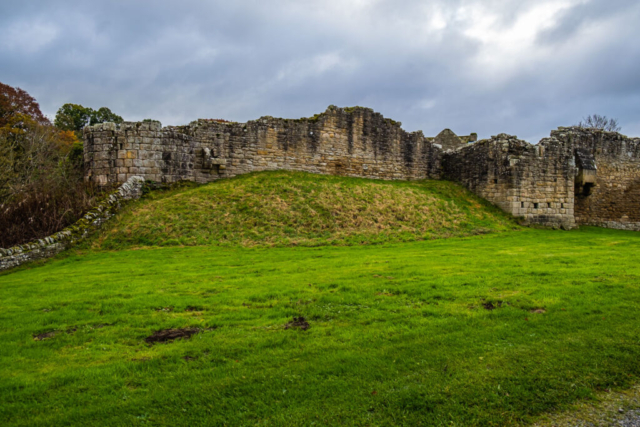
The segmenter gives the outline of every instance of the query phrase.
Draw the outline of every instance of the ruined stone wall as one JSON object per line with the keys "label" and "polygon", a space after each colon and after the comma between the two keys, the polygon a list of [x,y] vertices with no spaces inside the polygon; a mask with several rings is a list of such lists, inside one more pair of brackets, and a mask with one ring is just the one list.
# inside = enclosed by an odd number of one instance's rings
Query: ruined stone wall
{"label": "ruined stone wall", "polygon": [[61,252],[73,244],[83,239],[98,229],[120,209],[124,201],[139,198],[142,194],[142,188],[144,184],[144,179],[134,176],[129,179],[94,208],[85,214],[82,218],[72,225],[50,236],[25,244],[6,249],[0,249],[0,271],[15,267],[31,261],[51,257]]}
{"label": "ruined stone wall", "polygon": [[150,181],[164,182],[190,180],[202,183],[246,173],[267,170],[292,170],[326,174],[383,179],[409,179],[439,178],[441,150],[419,132],[406,133],[399,124],[365,108],[344,109],[330,107],[326,112],[309,119],[291,120],[266,117],[245,123],[233,123],[211,120],[199,120],[187,126],[162,128],[159,122],[124,123],[118,129],[114,124],[108,123],[85,128],[85,178],[101,184],[125,182],[130,176],[139,175]]}
{"label": "ruined stone wall", "polygon": [[560,142],[550,138],[542,141],[535,146],[506,134],[499,135],[443,154],[442,166],[444,178],[459,182],[475,193],[497,205],[507,212],[525,219],[527,223],[556,227],[571,228],[575,225],[573,208],[574,200],[573,195],[575,170],[572,151]]}
{"label": "ruined stone wall", "polygon": [[477,134],[475,133],[465,136],[459,136],[449,129],[443,129],[436,137],[432,138],[427,138],[430,140],[440,148],[444,151],[449,151],[457,149],[469,143],[477,141]]}
{"label": "ruined stone wall", "polygon": [[503,134],[442,154],[443,177],[456,181],[515,216],[524,218],[528,223],[569,228],[575,225],[592,225],[640,231],[640,138],[632,139],[618,133],[571,127],[552,131],[551,136],[534,145]]}
{"label": "ruined stone wall", "polygon": [[108,123],[85,128],[85,178],[101,184],[121,183],[133,176],[140,176],[147,180],[167,183],[184,180],[202,183],[246,173],[267,170],[292,170],[316,173],[382,179],[448,179],[459,182],[477,194],[531,224],[568,228],[581,224],[640,230],[640,139],[631,139],[619,134],[590,129],[560,128],[535,146],[505,133],[473,144],[476,134],[460,138],[447,128],[435,138],[425,138],[421,132],[407,133],[397,123],[369,109],[359,107],[343,109],[331,106],[326,112],[307,119],[291,120],[266,117],[245,123],[233,123],[215,120],[198,120],[187,126],[162,128],[159,122],[124,123],[119,127]]}
{"label": "ruined stone wall", "polygon": [[[592,163],[594,167],[586,166],[587,171],[582,171],[579,164],[576,172],[575,193],[575,216],[577,224],[602,226],[612,228],[640,230],[640,138],[629,138],[618,133],[591,129],[574,128],[561,128],[551,133],[552,137],[558,140],[583,157],[582,162]],[[593,169],[592,173],[587,169]],[[577,157],[579,163],[581,158]]]}

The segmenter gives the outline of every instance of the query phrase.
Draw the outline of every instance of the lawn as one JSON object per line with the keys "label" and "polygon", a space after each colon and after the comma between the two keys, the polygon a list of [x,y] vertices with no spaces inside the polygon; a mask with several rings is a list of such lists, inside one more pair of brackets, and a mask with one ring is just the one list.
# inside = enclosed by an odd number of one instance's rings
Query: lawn
{"label": "lawn", "polygon": [[[624,388],[638,382],[640,374],[640,233],[586,228],[575,231],[526,230],[431,241],[355,246],[252,248],[204,246],[154,248],[113,252],[82,250],[43,264],[0,275],[0,424],[9,426],[252,425],[513,425],[529,422],[540,413],[556,410],[605,388]],[[192,338],[154,344],[144,341],[156,331],[171,328],[199,328]],[[310,329],[284,328],[295,317],[304,316]]]}

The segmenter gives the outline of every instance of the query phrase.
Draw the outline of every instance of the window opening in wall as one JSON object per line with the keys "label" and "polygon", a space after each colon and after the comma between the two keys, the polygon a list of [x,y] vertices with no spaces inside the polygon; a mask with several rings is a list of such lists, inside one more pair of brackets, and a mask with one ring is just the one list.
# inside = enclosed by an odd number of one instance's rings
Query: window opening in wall
{"label": "window opening in wall", "polygon": [[498,183],[498,179],[494,179],[494,184],[497,184]]}
{"label": "window opening in wall", "polygon": [[561,208],[564,208],[564,203],[561,203]]}
{"label": "window opening in wall", "polygon": [[548,206],[546,207],[551,208],[551,203],[547,203]]}
{"label": "window opening in wall", "polygon": [[524,208],[525,206],[524,202],[521,202],[521,208]]}
{"label": "window opening in wall", "polygon": [[592,183],[586,183],[583,185],[583,189],[582,194],[585,196],[587,196],[591,194],[591,191],[594,184]]}
{"label": "window opening in wall", "polygon": [[539,205],[538,203],[534,203],[534,209],[538,209]]}

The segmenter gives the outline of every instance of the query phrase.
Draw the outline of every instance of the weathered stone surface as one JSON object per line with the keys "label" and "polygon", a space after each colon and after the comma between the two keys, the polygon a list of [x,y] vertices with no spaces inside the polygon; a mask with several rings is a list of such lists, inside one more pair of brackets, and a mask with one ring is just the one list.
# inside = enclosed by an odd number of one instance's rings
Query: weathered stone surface
{"label": "weathered stone surface", "polygon": [[464,146],[469,142],[473,142],[477,140],[477,135],[473,134],[469,136],[461,137],[457,136],[454,132],[449,129],[444,129],[441,133],[436,136],[433,140],[434,143],[437,144],[445,151],[455,150]]}
{"label": "weathered stone surface", "polygon": [[[603,226],[605,227],[632,230],[640,230],[640,139],[627,137],[618,133],[592,129],[570,128],[560,128],[551,132],[551,137],[581,153],[584,171],[577,162],[575,190],[575,217],[578,224]],[[585,154],[589,155],[589,159],[584,159]]]}
{"label": "weathered stone surface", "polygon": [[483,140],[456,151],[445,153],[443,157],[443,177],[460,182],[472,191],[517,217],[522,217],[529,223],[554,227],[571,228],[575,226],[573,212],[574,168],[572,150],[557,141],[543,141],[535,146],[507,134],[500,134],[488,140]]}
{"label": "weathered stone surface", "polygon": [[502,134],[455,151],[442,154],[443,177],[460,182],[479,195],[491,201],[515,216],[524,218],[528,223],[569,228],[578,225],[595,225],[612,228],[640,230],[640,140],[628,138],[617,133],[571,127],[551,131],[551,138],[545,138],[536,145],[531,145],[514,137]]}
{"label": "weathered stone surface", "polygon": [[115,131],[103,124],[85,128],[85,160],[86,179],[102,184],[119,182],[133,175],[139,175],[149,180],[158,178],[163,182],[189,180],[202,183],[255,171],[282,169],[383,179],[413,179],[438,178],[440,150],[420,132],[406,133],[398,124],[367,108],[343,109],[330,106],[325,113],[307,119],[291,120],[266,117],[245,123],[233,123],[214,120],[198,120],[186,126],[161,128],[159,122],[124,123]]}
{"label": "weathered stone surface", "polygon": [[640,231],[640,140],[594,129],[560,128],[535,146],[504,133],[476,143],[477,134],[459,137],[447,128],[435,138],[427,138],[420,132],[407,133],[395,122],[367,108],[339,108],[331,106],[324,113],[307,119],[291,120],[266,117],[245,123],[234,123],[217,120],[198,120],[186,126],[162,128],[159,122],[125,123],[118,128],[104,123],[84,130],[85,178],[101,185],[122,182],[137,174],[148,180],[166,183],[187,180],[203,183],[250,172],[279,169],[380,179],[448,179],[462,183],[466,187],[528,223],[554,227],[571,228],[580,223]]}

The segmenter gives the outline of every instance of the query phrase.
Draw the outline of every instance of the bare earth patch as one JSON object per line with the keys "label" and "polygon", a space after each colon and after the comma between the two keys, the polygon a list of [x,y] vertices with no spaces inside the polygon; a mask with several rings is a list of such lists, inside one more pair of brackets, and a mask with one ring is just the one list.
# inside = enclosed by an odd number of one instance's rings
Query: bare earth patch
{"label": "bare earth patch", "polygon": [[178,339],[187,339],[201,331],[197,328],[184,328],[182,329],[171,329],[161,330],[156,332],[152,335],[146,338],[145,341],[152,344],[160,342],[167,342],[172,341]]}
{"label": "bare earth patch", "polygon": [[58,334],[58,331],[50,331],[52,332],[43,333],[35,336],[32,338],[36,341],[41,341],[46,339],[51,338]]}
{"label": "bare earth patch", "polygon": [[308,323],[304,317],[294,317],[292,322],[287,323],[284,328],[286,329],[297,328],[301,329],[302,330],[308,330],[310,327],[309,323]]}
{"label": "bare earth patch", "polygon": [[492,302],[487,302],[482,304],[482,305],[485,309],[490,311],[495,309],[500,308],[503,306],[503,302],[502,301],[499,301],[495,302],[495,304]]}

